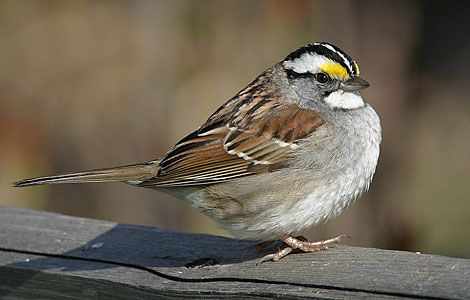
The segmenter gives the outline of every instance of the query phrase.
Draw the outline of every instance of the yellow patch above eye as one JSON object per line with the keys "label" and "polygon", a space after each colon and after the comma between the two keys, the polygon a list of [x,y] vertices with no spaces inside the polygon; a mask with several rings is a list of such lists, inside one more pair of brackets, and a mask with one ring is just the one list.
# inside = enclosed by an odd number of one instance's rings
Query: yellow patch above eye
{"label": "yellow patch above eye", "polygon": [[347,69],[340,64],[335,62],[325,62],[321,67],[321,71],[327,74],[331,77],[348,78],[349,78],[349,73],[348,75]]}

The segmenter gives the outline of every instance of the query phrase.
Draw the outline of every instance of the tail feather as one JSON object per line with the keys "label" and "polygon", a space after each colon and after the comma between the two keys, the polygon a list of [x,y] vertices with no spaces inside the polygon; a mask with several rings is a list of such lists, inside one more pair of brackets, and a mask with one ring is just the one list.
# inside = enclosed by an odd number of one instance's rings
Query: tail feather
{"label": "tail feather", "polygon": [[136,184],[156,176],[159,168],[158,163],[154,161],[146,163],[110,168],[91,170],[66,174],[41,177],[21,180],[13,183],[13,186],[18,187],[22,187],[35,185],[52,184],[75,183],[107,182],[124,182],[132,184]]}

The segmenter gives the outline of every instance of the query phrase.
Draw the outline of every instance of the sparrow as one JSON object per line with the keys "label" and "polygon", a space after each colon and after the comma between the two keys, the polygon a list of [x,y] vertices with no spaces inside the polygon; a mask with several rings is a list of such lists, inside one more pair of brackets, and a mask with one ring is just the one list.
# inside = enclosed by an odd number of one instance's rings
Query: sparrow
{"label": "sparrow", "polygon": [[361,78],[358,64],[346,53],[330,43],[318,42],[301,47],[288,55],[285,59],[264,71],[256,79],[217,109],[200,127],[182,139],[161,158],[137,164],[21,180],[13,184],[17,187],[46,184],[104,182],[121,182],[140,187],[150,188],[176,196],[218,222],[220,226],[239,238],[261,240],[266,242],[280,240],[285,243],[285,247],[276,252],[262,257],[261,262],[270,260],[277,261],[294,250],[306,252],[320,251],[340,241],[345,236],[338,236],[324,241],[310,242],[300,236],[304,232],[337,216],[350,204],[368,189],[376,169],[381,141],[381,127],[379,117],[371,106],[364,101],[360,91],[369,86],[368,82]]}

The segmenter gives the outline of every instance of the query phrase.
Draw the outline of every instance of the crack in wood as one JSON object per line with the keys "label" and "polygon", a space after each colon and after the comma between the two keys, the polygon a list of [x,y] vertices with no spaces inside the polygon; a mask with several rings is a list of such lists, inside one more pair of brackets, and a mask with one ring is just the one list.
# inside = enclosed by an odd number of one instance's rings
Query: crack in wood
{"label": "crack in wood", "polygon": [[100,263],[140,270],[165,279],[179,282],[198,283],[225,282],[253,283],[260,284],[288,285],[297,287],[310,288],[316,288],[326,290],[332,290],[348,292],[359,292],[374,295],[380,295],[396,297],[404,297],[416,299],[446,300],[452,298],[447,298],[418,295],[394,292],[377,291],[371,290],[349,288],[325,285],[309,284],[280,281],[257,279],[225,277],[213,278],[203,278],[199,279],[191,278],[185,278],[167,274],[140,265],[109,260],[88,258],[61,254],[56,254],[33,251],[13,249],[0,247],[0,252],[5,252],[22,254],[74,260],[79,261]]}

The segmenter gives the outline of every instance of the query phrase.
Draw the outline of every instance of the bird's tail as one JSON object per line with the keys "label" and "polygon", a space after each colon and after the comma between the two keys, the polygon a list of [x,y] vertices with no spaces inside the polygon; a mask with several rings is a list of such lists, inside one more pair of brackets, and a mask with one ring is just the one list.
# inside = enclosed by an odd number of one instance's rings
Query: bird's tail
{"label": "bird's tail", "polygon": [[107,182],[125,182],[131,184],[138,184],[141,182],[156,176],[160,165],[155,161],[145,163],[111,168],[91,170],[66,174],[41,177],[21,180],[13,183],[14,187],[22,187],[34,185],[52,184],[73,183]]}

